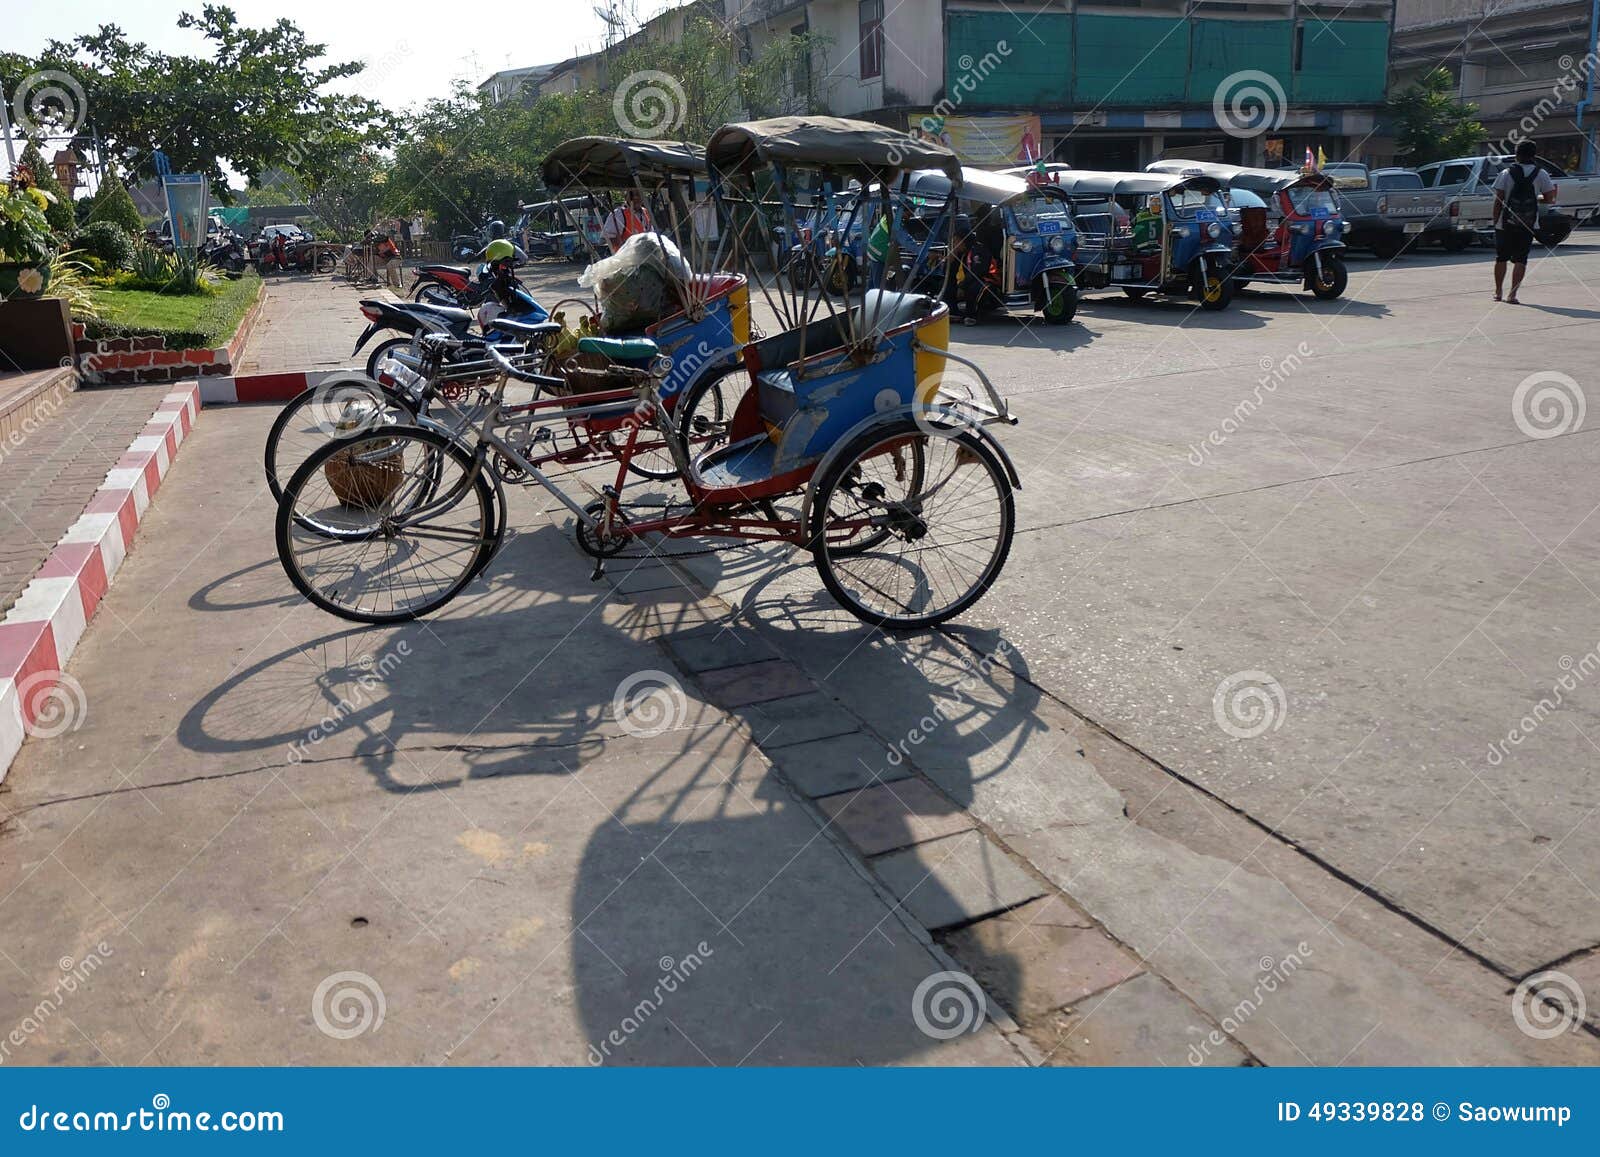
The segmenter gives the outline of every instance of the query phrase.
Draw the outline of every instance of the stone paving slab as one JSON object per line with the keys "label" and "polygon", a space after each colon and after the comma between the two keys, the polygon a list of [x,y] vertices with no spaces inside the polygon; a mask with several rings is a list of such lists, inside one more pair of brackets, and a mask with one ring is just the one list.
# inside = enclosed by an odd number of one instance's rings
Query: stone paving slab
{"label": "stone paving slab", "polygon": [[84,388],[66,394],[49,415],[0,446],[0,614],[10,608],[63,534],[80,515],[113,466],[118,462],[172,386],[160,384],[144,386]]}
{"label": "stone paving slab", "polygon": [[234,368],[239,375],[323,369],[363,364],[370,347],[359,354],[351,353],[356,341],[369,323],[359,310],[359,300],[371,297],[395,298],[391,292],[374,288],[355,289],[339,275],[295,275],[267,277],[263,310]]}
{"label": "stone paving slab", "polygon": [[875,859],[872,867],[908,909],[930,931],[971,921],[1040,896],[1046,889],[1020,868],[1006,853],[977,832],[968,832],[922,844]]}
{"label": "stone paving slab", "polygon": [[787,660],[777,659],[702,672],[697,676],[700,684],[712,701],[725,708],[741,707],[805,693],[813,689],[814,684],[803,671]]}
{"label": "stone paving slab", "polygon": [[907,765],[890,763],[884,745],[861,732],[833,736],[766,750],[767,757],[808,797],[817,798],[907,778],[913,773]]}
{"label": "stone paving slab", "polygon": [[859,723],[830,696],[820,692],[810,692],[734,709],[730,713],[746,722],[763,749],[773,749],[859,732]]}
{"label": "stone paving slab", "polygon": [[982,985],[1026,1025],[1144,972],[1143,963],[1104,934],[1089,918],[1056,896],[1048,896],[969,926],[949,932],[941,939],[946,948]]}
{"label": "stone paving slab", "polygon": [[910,778],[849,793],[830,796],[818,801],[818,806],[865,856],[874,856],[970,829],[976,825],[970,816],[921,780]]}
{"label": "stone paving slab", "polygon": [[1245,1064],[1249,1058],[1235,1043],[1208,1027],[1181,996],[1159,978],[1146,972],[1081,1002],[1075,1008],[1051,1016],[1046,1023],[1024,1029],[1051,1066],[1163,1066],[1230,1067]]}

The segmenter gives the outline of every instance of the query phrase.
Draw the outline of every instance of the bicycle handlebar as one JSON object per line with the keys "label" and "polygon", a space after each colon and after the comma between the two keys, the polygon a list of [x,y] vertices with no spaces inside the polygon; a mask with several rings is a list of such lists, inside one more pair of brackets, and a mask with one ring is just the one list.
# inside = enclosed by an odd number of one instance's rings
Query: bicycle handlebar
{"label": "bicycle handlebar", "polygon": [[520,369],[493,344],[485,344],[485,351],[507,377],[523,382],[551,388],[562,388],[566,386],[565,379],[536,373]]}

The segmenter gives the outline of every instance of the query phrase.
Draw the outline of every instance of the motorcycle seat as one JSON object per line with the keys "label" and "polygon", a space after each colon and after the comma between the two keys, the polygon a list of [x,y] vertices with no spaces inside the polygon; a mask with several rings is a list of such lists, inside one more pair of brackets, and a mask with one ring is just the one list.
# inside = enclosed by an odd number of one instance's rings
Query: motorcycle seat
{"label": "motorcycle seat", "polygon": [[489,325],[489,329],[525,338],[535,338],[561,332],[563,328],[560,322],[526,322],[502,316],[493,319]]}
{"label": "motorcycle seat", "polygon": [[449,273],[465,278],[471,277],[471,267],[436,263],[432,264],[423,264],[416,267],[417,273],[432,274]]}
{"label": "motorcycle seat", "polygon": [[470,324],[475,318],[473,312],[464,309],[427,303],[407,303],[394,308],[417,315],[426,315],[437,319],[443,323],[451,325],[462,324]]}

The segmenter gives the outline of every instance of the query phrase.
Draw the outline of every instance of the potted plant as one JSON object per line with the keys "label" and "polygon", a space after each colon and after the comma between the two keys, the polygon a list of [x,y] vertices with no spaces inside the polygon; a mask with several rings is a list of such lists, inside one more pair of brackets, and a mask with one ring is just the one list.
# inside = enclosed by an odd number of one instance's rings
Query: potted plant
{"label": "potted plant", "polygon": [[19,297],[29,298],[41,296],[49,285],[51,256],[55,242],[44,212],[50,203],[49,195],[34,186],[31,170],[20,164],[0,199],[0,298]]}

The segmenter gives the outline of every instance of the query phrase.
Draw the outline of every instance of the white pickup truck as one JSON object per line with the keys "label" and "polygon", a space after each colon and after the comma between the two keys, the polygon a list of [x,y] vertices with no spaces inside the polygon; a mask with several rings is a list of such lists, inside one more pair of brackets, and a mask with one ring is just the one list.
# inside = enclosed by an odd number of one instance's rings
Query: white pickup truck
{"label": "white pickup truck", "polygon": [[[1473,238],[1490,239],[1493,228],[1494,180],[1515,157],[1504,155],[1456,158],[1419,167],[1425,187],[1445,193],[1449,199],[1449,211],[1456,240],[1447,246],[1453,249],[1464,248]],[[1538,240],[1548,246],[1558,245],[1577,227],[1600,213],[1600,176],[1589,174],[1570,174],[1541,156],[1535,162],[1550,175],[1558,190],[1554,204],[1541,206]]]}

